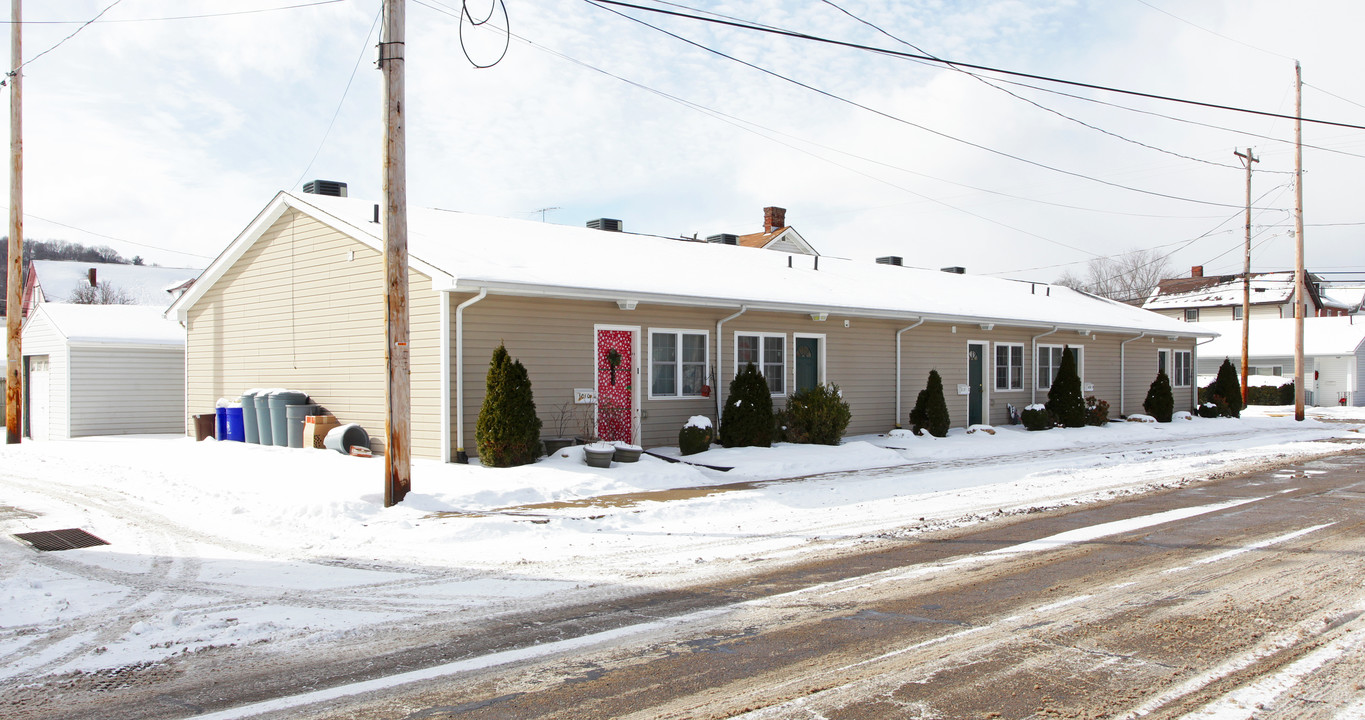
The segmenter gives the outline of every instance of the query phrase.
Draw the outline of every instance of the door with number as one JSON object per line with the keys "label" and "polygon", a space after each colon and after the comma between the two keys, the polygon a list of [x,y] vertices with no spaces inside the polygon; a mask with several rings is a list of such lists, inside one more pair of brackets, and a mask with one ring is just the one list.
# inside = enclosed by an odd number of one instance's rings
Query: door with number
{"label": "door with number", "polygon": [[597,436],[604,441],[634,442],[634,432],[635,378],[636,374],[634,346],[635,331],[631,329],[600,329],[596,330],[595,355],[597,407]]}
{"label": "door with number", "polygon": [[984,358],[986,351],[986,343],[968,343],[968,379],[969,383],[968,400],[968,425],[983,424],[984,386]]}

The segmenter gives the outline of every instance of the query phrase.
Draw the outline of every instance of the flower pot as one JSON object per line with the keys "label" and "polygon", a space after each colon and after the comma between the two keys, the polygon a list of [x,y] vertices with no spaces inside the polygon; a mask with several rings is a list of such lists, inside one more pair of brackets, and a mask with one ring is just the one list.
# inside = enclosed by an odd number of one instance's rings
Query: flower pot
{"label": "flower pot", "polygon": [[546,456],[550,456],[554,455],[559,451],[574,444],[576,440],[572,437],[566,436],[542,438]]}
{"label": "flower pot", "polygon": [[615,451],[613,457],[614,461],[620,463],[633,463],[638,462],[643,449],[639,446],[627,445],[623,444],[615,446]]}
{"label": "flower pot", "polygon": [[584,446],[584,456],[585,462],[589,467],[604,468],[609,468],[616,451],[616,447],[603,443],[596,443]]}

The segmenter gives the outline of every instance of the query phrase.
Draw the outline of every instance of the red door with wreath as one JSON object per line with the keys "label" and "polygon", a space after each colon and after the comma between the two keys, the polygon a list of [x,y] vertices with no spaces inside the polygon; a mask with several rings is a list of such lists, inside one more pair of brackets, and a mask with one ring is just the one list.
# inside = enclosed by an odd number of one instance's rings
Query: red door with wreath
{"label": "red door with wreath", "polygon": [[597,429],[598,437],[606,441],[632,441],[633,367],[633,332],[629,330],[597,330],[596,355]]}

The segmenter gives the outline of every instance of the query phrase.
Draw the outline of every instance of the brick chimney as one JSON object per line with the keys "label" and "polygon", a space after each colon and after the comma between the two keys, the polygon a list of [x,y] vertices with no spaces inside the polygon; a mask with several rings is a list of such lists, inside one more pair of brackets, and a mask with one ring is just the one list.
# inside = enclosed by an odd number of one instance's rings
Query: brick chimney
{"label": "brick chimney", "polygon": [[92,288],[97,286],[97,269],[92,267],[88,269],[88,280],[89,284]]}
{"label": "brick chimney", "polygon": [[1202,265],[1192,266],[1191,273],[1191,278],[1201,278],[1204,276],[1203,271],[1204,269]]}
{"label": "brick chimney", "polygon": [[786,226],[785,219],[786,208],[772,206],[764,208],[764,232],[769,233]]}

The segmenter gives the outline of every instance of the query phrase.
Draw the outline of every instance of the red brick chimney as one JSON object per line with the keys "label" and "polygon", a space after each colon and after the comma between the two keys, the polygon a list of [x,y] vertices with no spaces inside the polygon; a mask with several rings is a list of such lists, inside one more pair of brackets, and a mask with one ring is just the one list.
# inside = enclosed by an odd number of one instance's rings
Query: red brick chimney
{"label": "red brick chimney", "polygon": [[1192,266],[1191,273],[1191,278],[1202,278],[1204,269],[1202,265],[1195,265],[1197,266]]}
{"label": "red brick chimney", "polygon": [[769,233],[786,226],[785,219],[786,208],[772,206],[764,208],[764,232]]}
{"label": "red brick chimney", "polygon": [[88,279],[90,287],[96,287],[97,283],[97,273],[96,268],[88,268]]}

